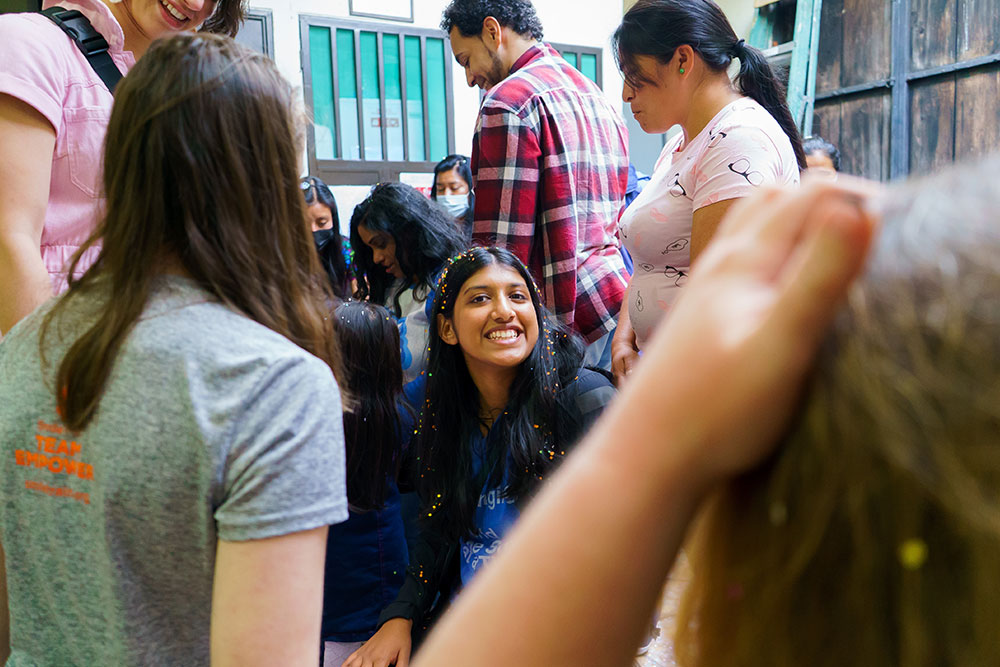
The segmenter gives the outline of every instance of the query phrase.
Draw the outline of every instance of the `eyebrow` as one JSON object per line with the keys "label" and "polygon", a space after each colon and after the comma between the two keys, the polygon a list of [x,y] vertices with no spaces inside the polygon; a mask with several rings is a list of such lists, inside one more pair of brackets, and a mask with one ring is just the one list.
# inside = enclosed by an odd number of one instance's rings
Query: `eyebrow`
{"label": "eyebrow", "polygon": [[[475,285],[466,288],[463,292],[463,294],[473,290],[489,290],[490,285]],[[510,283],[506,285],[506,288],[522,288],[526,289],[526,283],[520,282],[518,283]]]}

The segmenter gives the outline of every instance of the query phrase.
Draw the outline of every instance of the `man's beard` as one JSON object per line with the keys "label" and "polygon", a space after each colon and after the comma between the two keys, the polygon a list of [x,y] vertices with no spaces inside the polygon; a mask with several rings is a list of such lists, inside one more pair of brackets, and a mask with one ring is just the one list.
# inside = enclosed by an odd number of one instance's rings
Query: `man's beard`
{"label": "man's beard", "polygon": [[492,88],[500,82],[506,77],[507,73],[504,68],[501,60],[495,53],[491,53],[491,68],[487,75],[487,81],[486,81],[488,88]]}

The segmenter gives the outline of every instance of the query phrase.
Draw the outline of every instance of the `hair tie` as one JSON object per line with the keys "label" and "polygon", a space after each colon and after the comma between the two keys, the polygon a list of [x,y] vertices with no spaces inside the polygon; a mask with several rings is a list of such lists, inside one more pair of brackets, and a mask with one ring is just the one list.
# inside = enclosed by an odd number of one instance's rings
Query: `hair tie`
{"label": "hair tie", "polygon": [[736,57],[740,57],[741,54],[745,52],[745,40],[741,38],[734,45],[731,50],[731,54]]}

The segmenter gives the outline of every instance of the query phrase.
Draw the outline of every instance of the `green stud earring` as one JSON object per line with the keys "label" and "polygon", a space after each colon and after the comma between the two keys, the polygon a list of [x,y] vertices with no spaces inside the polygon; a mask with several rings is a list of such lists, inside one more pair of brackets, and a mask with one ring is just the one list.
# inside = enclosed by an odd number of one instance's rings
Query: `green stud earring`
{"label": "green stud earring", "polygon": [[684,68],[680,68],[680,71],[679,69],[680,74],[684,74],[685,71]]}

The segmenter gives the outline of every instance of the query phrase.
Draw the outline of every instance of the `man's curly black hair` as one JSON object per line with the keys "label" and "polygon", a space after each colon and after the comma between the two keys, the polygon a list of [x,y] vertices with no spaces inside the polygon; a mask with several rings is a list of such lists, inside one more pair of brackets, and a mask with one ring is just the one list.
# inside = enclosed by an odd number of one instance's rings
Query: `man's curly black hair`
{"label": "man's curly black hair", "polygon": [[453,0],[443,12],[441,27],[448,34],[455,26],[464,37],[481,35],[484,19],[489,16],[494,17],[501,26],[512,30],[521,35],[529,35],[536,40],[541,40],[543,33],[542,25],[530,0]]}

